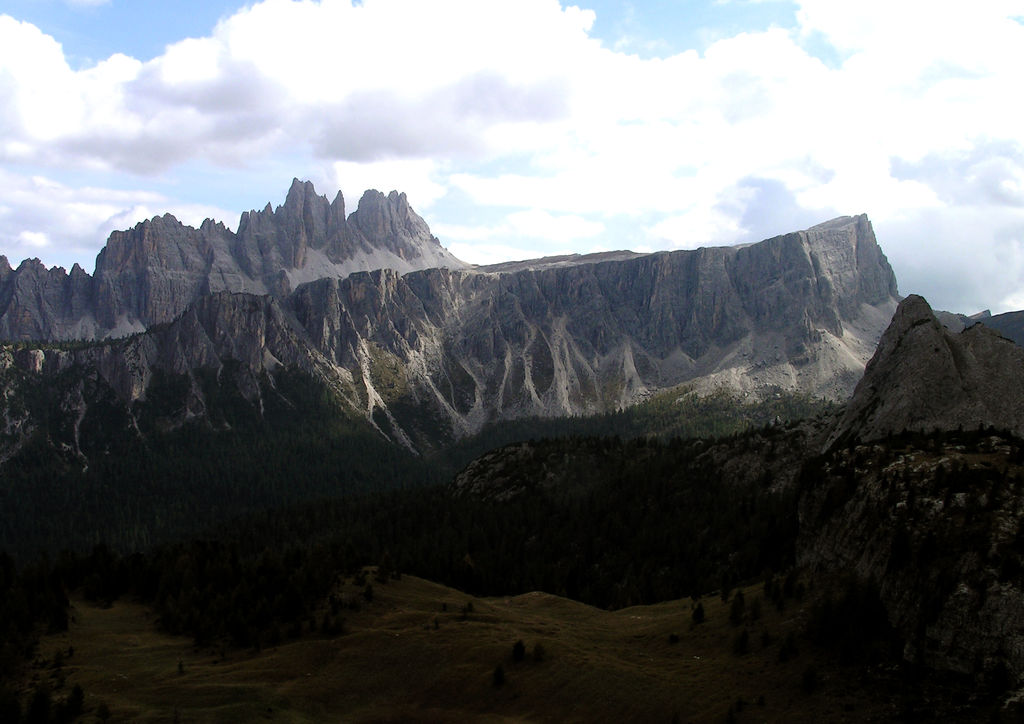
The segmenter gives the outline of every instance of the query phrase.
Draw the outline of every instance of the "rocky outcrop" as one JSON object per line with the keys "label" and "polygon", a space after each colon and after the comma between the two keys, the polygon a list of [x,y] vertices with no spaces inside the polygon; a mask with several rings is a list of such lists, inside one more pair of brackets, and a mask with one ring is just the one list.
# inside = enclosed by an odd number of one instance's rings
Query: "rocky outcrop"
{"label": "rocky outcrop", "polygon": [[991,317],[990,311],[986,310],[972,315],[968,315],[939,310],[932,310],[936,317],[942,325],[952,332],[957,333],[979,322],[982,322]]}
{"label": "rocky outcrop", "polygon": [[874,582],[890,623],[904,644],[904,659],[939,670],[974,675],[1003,686],[1024,684],[1024,556],[1019,546],[1024,446],[1019,439],[972,431],[901,437],[839,447],[804,471],[805,486],[800,497],[797,563],[806,570],[824,575],[849,574]]}
{"label": "rocky outcrop", "polygon": [[1024,684],[1024,553],[1021,548],[1024,442],[1024,350],[980,323],[956,334],[943,326],[922,297],[911,296],[902,301],[820,458],[810,454],[802,475],[797,562],[806,569],[824,573],[852,572],[875,583],[891,624],[905,643],[904,658],[936,669],[974,675],[1001,686]]}
{"label": "rocky outcrop", "polygon": [[171,215],[157,216],[126,231],[114,232],[98,256],[93,277],[76,265],[69,274],[58,268],[47,269],[37,260],[27,261],[13,271],[4,258],[0,264],[0,340],[60,340],[117,337],[141,331],[152,324],[170,321],[204,295],[223,291],[286,296],[299,284],[323,277],[343,277],[355,271],[389,267],[403,272],[438,266],[461,268],[466,266],[443,248],[408,204],[405,194],[366,192],[358,210],[348,220],[340,191],[332,203],[316,193],[311,183],[295,179],[282,206],[243,213],[235,234],[222,224],[207,219],[198,229],[183,225]]}
{"label": "rocky outcrop", "polygon": [[976,429],[990,426],[1024,436],[1024,350],[981,323],[956,334],[943,327],[923,298],[912,294],[901,303],[865,371],[831,440],[851,439],[869,441],[906,430],[924,432],[936,430]]}

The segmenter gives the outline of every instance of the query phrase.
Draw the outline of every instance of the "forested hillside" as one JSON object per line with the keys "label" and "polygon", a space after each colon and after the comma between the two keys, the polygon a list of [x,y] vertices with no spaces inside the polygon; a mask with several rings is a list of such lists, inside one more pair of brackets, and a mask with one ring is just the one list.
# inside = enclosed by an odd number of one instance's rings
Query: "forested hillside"
{"label": "forested hillside", "polygon": [[[154,377],[145,400],[125,409],[99,378],[86,379],[84,392],[94,400],[81,416],[69,416],[63,405],[81,383],[74,367],[49,385],[25,385],[19,402],[40,425],[17,454],[5,463],[0,497],[0,548],[21,560],[66,549],[83,552],[100,542],[119,552],[131,552],[198,534],[216,534],[216,526],[249,513],[368,492],[446,483],[461,468],[486,451],[515,441],[572,436],[681,437],[722,435],[833,408],[829,403],[780,391],[757,403],[745,403],[727,391],[699,398],[684,387],[662,393],[635,407],[594,417],[527,419],[497,424],[434,455],[418,456],[389,441],[304,372],[284,367],[257,380],[261,392],[248,399],[240,392],[249,384],[238,364],[226,364],[219,375],[199,371],[190,376],[159,373]],[[188,406],[193,385],[203,397],[204,416],[190,418]]]}
{"label": "forested hillside", "polygon": [[364,421],[344,413],[335,400],[305,375],[285,370],[263,380],[262,410],[239,395],[229,368],[219,377],[198,375],[207,402],[208,416],[173,428],[168,422],[184,416],[189,378],[164,375],[155,381],[146,400],[133,408],[137,428],[117,403],[91,405],[72,431],[54,401],[63,395],[58,385],[32,389],[37,397],[26,402],[49,415],[27,445],[4,464],[0,500],[0,547],[23,561],[65,549],[83,551],[100,542],[120,552],[143,551],[154,545],[213,530],[218,525],[246,513],[357,493],[441,482],[435,471],[421,459],[387,441]]}

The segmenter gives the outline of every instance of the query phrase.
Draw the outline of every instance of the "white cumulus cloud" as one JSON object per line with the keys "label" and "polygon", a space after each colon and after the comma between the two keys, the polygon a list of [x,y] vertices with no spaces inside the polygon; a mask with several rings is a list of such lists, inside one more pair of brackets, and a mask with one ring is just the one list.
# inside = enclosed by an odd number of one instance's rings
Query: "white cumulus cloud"
{"label": "white cumulus cloud", "polygon": [[[628,227],[633,248],[670,248],[754,240],[824,220],[825,214],[868,213],[906,291],[922,292],[944,307],[1008,304],[1024,285],[1022,260],[1005,251],[1021,239],[1024,174],[1019,142],[1024,60],[1024,8],[1019,0],[994,0],[965,7],[961,3],[799,0],[795,25],[732,34],[703,49],[643,58],[596,39],[594,12],[550,0],[305,0],[265,0],[241,7],[202,37],[183,39],[152,60],[115,55],[85,69],[72,70],[59,43],[32,25],[0,15],[0,161],[54,179],[67,169],[135,178],[109,186],[146,188],[145,178],[164,178],[204,164],[235,171],[243,184],[251,163],[277,168],[293,162],[291,174],[314,178],[321,193],[344,187],[351,208],[364,188],[403,189],[436,227],[464,246],[489,244],[487,255],[537,249],[542,236],[551,250],[583,250],[618,246],[616,234]],[[53,251],[70,238],[81,248],[104,207],[110,219],[132,207],[160,210],[154,203],[93,203],[88,219],[75,234],[33,211],[39,203],[16,194],[0,217],[0,231],[13,245],[23,231],[44,233]],[[52,214],[76,217],[74,194],[56,193],[48,203]],[[471,221],[456,215],[469,201],[483,210]],[[969,271],[946,275],[951,260]],[[9,226],[11,216],[38,224]]]}
{"label": "white cumulus cloud", "polygon": [[143,190],[123,190],[88,186],[76,187],[66,185],[44,176],[25,176],[0,169],[0,196],[5,202],[0,208],[0,250],[13,265],[25,258],[41,257],[47,263],[69,268],[77,261],[89,272],[93,271],[95,257],[111,231],[128,228],[157,214],[171,213],[184,223],[197,226],[206,218],[214,218],[234,227],[239,215],[211,206],[179,203],[163,195]]}

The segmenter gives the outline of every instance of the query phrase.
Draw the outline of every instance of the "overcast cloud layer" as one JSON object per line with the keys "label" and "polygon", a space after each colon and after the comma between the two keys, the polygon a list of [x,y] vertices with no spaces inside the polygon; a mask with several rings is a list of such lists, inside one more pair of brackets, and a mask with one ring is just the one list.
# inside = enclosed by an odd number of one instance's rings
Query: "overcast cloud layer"
{"label": "overcast cloud layer", "polygon": [[[292,176],[311,179],[329,198],[341,187],[351,208],[364,188],[403,189],[443,243],[469,262],[626,247],[641,251],[754,241],[845,214],[868,213],[905,293],[922,293],[937,307],[966,312],[1024,307],[1024,2],[984,3],[802,0],[789,27],[774,26],[732,35],[681,53],[633,55],[594,33],[595,12],[544,0],[386,0],[302,2],[267,0],[236,11],[202,37],[182,39],[153,59],[118,54],[79,66],[43,29],[0,14],[0,253],[90,270],[109,231],[168,210],[190,224],[210,215],[234,226],[242,197],[252,206],[281,202]],[[236,192],[196,199],[199,189],[260,189],[259,199]]]}

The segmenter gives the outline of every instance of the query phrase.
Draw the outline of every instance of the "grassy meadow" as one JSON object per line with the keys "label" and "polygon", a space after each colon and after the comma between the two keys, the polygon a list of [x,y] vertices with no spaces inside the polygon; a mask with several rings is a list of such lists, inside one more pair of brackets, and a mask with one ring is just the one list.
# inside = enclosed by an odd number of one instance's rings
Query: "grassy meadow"
{"label": "grassy meadow", "polygon": [[[76,598],[68,632],[41,638],[35,663],[26,671],[22,687],[26,693],[46,679],[56,701],[77,684],[85,691],[84,721],[101,721],[109,709],[109,722],[534,722],[608,722],[841,721],[887,720],[894,715],[892,696],[833,664],[825,654],[797,637],[805,613],[801,603],[790,599],[782,611],[764,598],[761,584],[742,589],[745,606],[737,616],[734,594],[727,603],[718,596],[701,599],[705,622],[694,623],[694,601],[688,599],[609,612],[539,592],[504,598],[475,598],[409,575],[383,583],[371,577],[372,601],[360,580],[341,581],[334,593],[343,613],[331,618],[330,636],[322,632],[328,604],[297,635],[257,651],[196,647],[190,639],[161,634],[150,610],[124,599],[105,609]],[[788,633],[798,646],[783,653]],[[519,657],[513,649],[522,640]]]}

